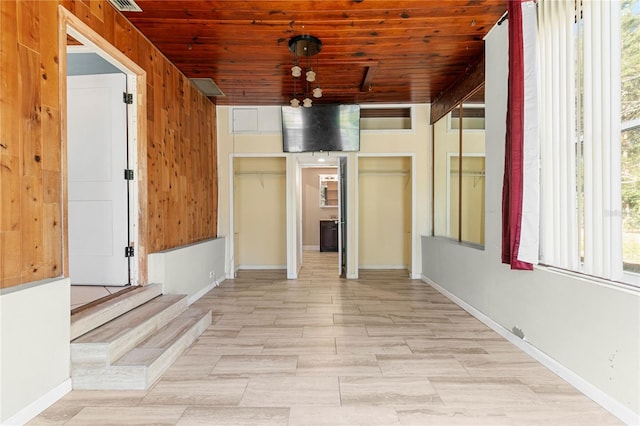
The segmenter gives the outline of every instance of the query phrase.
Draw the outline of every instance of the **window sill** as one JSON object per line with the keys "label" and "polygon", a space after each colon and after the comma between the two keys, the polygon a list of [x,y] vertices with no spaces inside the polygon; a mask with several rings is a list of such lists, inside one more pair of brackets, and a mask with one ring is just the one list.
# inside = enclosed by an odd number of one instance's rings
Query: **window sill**
{"label": "window sill", "polygon": [[444,241],[446,241],[452,244],[470,248],[478,250],[484,251],[484,245],[471,242],[462,241],[458,241],[457,239],[448,238],[450,237],[440,236],[431,235],[427,237],[429,237],[434,239],[438,239]]}
{"label": "window sill", "polygon": [[[542,270],[562,275],[567,276],[597,284],[603,286],[620,290],[634,294],[640,294],[640,282],[638,284],[634,284],[627,282],[614,281],[601,278],[585,274],[580,272],[572,271],[551,266],[540,264],[534,266],[534,269]],[[624,275],[633,275],[636,281],[640,281],[640,274],[626,273],[625,271]]]}

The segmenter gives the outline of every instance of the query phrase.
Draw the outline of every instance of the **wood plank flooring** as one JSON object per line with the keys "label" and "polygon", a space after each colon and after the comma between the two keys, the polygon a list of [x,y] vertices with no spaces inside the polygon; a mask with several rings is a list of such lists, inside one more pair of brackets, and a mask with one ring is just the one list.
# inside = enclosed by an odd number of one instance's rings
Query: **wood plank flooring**
{"label": "wood plank flooring", "polygon": [[149,391],[73,391],[28,424],[33,425],[102,425],[111,424],[208,425],[508,425],[618,425],[620,421],[423,282],[408,279],[406,271],[362,271],[360,280],[337,279],[337,253],[305,253],[305,265],[298,280],[287,280],[283,271],[241,271],[235,280],[227,280],[195,304],[213,307],[213,323]]}

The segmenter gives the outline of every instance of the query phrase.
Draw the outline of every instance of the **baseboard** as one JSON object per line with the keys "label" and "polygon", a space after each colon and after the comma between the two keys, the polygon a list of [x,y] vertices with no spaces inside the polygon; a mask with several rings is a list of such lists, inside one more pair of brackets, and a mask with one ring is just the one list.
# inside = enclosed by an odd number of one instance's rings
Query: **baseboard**
{"label": "baseboard", "polygon": [[579,391],[591,399],[613,415],[628,425],[640,425],[640,416],[574,372],[532,345],[525,340],[518,337],[486,315],[430,279],[423,274],[421,279],[473,316],[537,361],[563,379]]}
{"label": "baseboard", "polygon": [[303,251],[320,251],[320,246],[318,245],[307,245],[303,246]]}
{"label": "baseboard", "polygon": [[283,270],[287,269],[287,265],[239,265],[236,270]]}
{"label": "baseboard", "polygon": [[358,269],[363,270],[406,270],[408,269],[406,265],[359,265]]}
{"label": "baseboard", "polygon": [[33,419],[72,390],[72,382],[70,378],[63,382],[11,417],[1,424],[4,426],[21,426]]}
{"label": "baseboard", "polygon": [[217,280],[211,283],[199,291],[188,298],[188,305],[190,305],[197,301],[211,290],[216,287],[220,285],[226,278],[222,278],[221,280]]}

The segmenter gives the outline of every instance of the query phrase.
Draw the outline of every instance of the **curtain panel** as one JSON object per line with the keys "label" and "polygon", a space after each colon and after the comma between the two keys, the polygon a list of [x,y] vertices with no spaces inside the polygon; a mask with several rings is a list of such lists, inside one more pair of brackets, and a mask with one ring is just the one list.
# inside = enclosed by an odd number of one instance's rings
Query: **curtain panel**
{"label": "curtain panel", "polygon": [[505,163],[502,208],[502,262],[510,265],[512,269],[531,270],[538,261],[539,245],[539,149],[537,103],[536,23],[536,10],[534,2],[518,0],[508,2],[509,30],[509,70],[507,124],[505,147]]}

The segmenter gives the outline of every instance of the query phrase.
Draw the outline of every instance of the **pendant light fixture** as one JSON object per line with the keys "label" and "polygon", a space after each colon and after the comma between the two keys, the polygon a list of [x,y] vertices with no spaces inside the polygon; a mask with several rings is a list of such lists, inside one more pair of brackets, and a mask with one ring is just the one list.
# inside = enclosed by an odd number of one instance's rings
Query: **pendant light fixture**
{"label": "pendant light fixture", "polygon": [[[318,55],[322,47],[321,41],[316,37],[309,35],[298,35],[290,39],[288,45],[290,50],[294,55],[294,64],[291,69],[291,73],[294,81],[294,90],[293,97],[290,102],[292,107],[297,107],[301,104],[297,97],[297,80],[304,75],[305,77],[304,87],[307,87],[304,91],[304,98],[302,102],[303,107],[312,107],[312,101],[311,96],[319,99],[322,95],[322,91],[319,85],[318,78]],[[312,64],[312,57],[316,55],[316,67],[314,71]],[[310,93],[310,83],[315,83],[315,87]],[[300,63],[299,58],[303,59]],[[304,58],[307,59],[305,64]]]}

